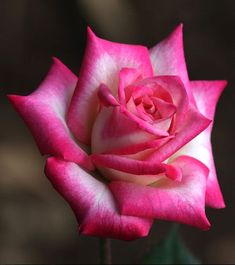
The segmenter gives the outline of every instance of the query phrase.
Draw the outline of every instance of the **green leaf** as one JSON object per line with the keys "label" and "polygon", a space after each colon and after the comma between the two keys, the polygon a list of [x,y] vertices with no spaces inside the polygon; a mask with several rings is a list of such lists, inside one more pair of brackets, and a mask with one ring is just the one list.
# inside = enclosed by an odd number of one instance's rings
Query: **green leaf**
{"label": "green leaf", "polygon": [[166,238],[146,256],[142,263],[143,264],[201,264],[189,251],[185,245],[179,234],[179,227],[178,225],[174,225],[174,226],[170,231]]}

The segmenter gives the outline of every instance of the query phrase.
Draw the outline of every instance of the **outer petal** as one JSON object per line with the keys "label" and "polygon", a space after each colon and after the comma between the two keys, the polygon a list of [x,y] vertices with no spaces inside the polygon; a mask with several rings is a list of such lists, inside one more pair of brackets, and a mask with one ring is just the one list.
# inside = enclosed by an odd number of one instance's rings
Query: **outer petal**
{"label": "outer petal", "polygon": [[110,187],[118,203],[121,212],[126,215],[137,216],[144,216],[146,217],[178,222],[191,225],[196,226],[202,229],[208,229],[210,226],[205,214],[205,203],[206,181],[208,170],[202,163],[195,159],[186,156],[184,157],[180,157],[173,162],[174,166],[181,168],[182,172],[182,182],[177,182],[165,179],[162,181],[156,182],[155,186],[141,186],[133,183],[117,182],[111,182]]}
{"label": "outer petal", "polygon": [[103,83],[109,87],[113,92],[115,97],[118,93],[118,78],[120,70],[125,67],[136,68],[144,77],[148,77],[152,75],[152,68],[147,48],[142,46],[132,45],[128,45],[110,42],[96,37],[92,31],[88,28],[88,37],[87,46],[76,89],[72,101],[68,115],[68,122],[71,129],[77,138],[79,140],[84,143],[90,143],[91,130],[97,111],[97,106],[98,104],[96,91],[100,84]]}
{"label": "outer petal", "polygon": [[[225,206],[223,198],[218,182],[214,163],[212,150],[211,143],[211,132],[213,124],[211,122],[211,125],[194,139],[176,153],[175,156],[176,157],[180,155],[188,155],[192,156],[196,158],[205,164],[209,169],[209,174],[207,182],[206,201],[207,205],[214,208],[224,208]],[[217,102],[223,90],[228,83],[225,81],[192,81],[191,84],[193,93],[197,106],[201,113],[212,120],[214,119],[214,115]]]}
{"label": "outer petal", "polygon": [[66,160],[71,160],[89,169],[93,168],[88,156],[77,144],[66,125],[65,118],[66,112],[73,92],[77,82],[77,77],[57,59],[53,59],[53,64],[46,78],[35,92],[28,96],[24,96],[10,95],[9,98],[12,104],[22,117],[31,131],[42,154],[48,154],[61,157]]}
{"label": "outer petal", "polygon": [[175,75],[180,77],[183,82],[185,86],[190,100],[192,99],[192,92],[191,92],[189,80],[185,61],[183,43],[183,31],[182,33],[183,26],[181,23],[171,34],[170,36],[155,46],[150,50],[150,56],[154,70],[154,75]]}
{"label": "outer petal", "polygon": [[[220,96],[224,89],[227,85],[227,81],[225,80],[218,80],[216,81],[191,81],[191,85],[194,98],[195,98],[196,104],[201,113],[205,116],[212,120],[214,119],[214,116],[217,103]],[[210,128],[211,130],[212,128],[212,123]]]}
{"label": "outer petal", "polygon": [[68,202],[72,208],[79,222],[79,229],[82,234],[101,237],[108,237],[125,240],[131,240],[148,235],[152,222],[150,219],[124,216],[119,214],[113,197],[107,186],[96,179],[87,173],[74,163],[62,161],[55,158],[48,158],[46,168],[46,174],[54,186],[58,191]]}

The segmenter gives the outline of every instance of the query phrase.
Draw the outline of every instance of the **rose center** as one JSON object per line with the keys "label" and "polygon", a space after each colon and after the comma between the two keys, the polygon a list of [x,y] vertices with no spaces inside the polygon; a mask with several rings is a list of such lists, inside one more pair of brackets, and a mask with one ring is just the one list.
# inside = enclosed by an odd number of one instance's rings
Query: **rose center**
{"label": "rose center", "polygon": [[158,110],[156,105],[152,99],[151,96],[147,95],[145,96],[141,96],[134,99],[134,101],[136,108],[140,110],[151,117],[156,114],[157,114]]}

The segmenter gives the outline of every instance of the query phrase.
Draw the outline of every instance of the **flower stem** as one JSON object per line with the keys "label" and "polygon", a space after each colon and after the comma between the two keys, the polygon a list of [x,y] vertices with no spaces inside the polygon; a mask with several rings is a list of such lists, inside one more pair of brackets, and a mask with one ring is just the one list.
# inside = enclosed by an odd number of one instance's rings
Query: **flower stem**
{"label": "flower stem", "polygon": [[101,238],[100,241],[100,264],[112,264],[111,249],[111,243],[110,239],[105,238]]}

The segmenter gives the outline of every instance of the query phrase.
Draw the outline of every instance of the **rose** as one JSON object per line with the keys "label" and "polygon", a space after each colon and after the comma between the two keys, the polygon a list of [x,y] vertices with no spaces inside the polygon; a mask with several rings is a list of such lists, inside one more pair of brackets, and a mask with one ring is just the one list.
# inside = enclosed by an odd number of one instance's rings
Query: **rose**
{"label": "rose", "polygon": [[10,100],[30,128],[42,154],[50,154],[44,171],[54,186],[70,204],[79,222],[79,229],[82,234],[130,240],[147,235],[154,219],[160,219],[188,224],[207,230],[210,225],[205,214],[205,205],[217,208],[224,208],[224,203],[216,176],[210,141],[210,137],[216,104],[223,89],[226,85],[226,81],[189,81],[184,58],[182,35],[182,25],[179,25],[169,37],[148,51],[144,46],[113,43],[96,37],[92,31],[88,29],[88,41],[84,59],[78,78],[57,59],[55,59],[49,73],[37,90],[28,96],[9,95]]}

